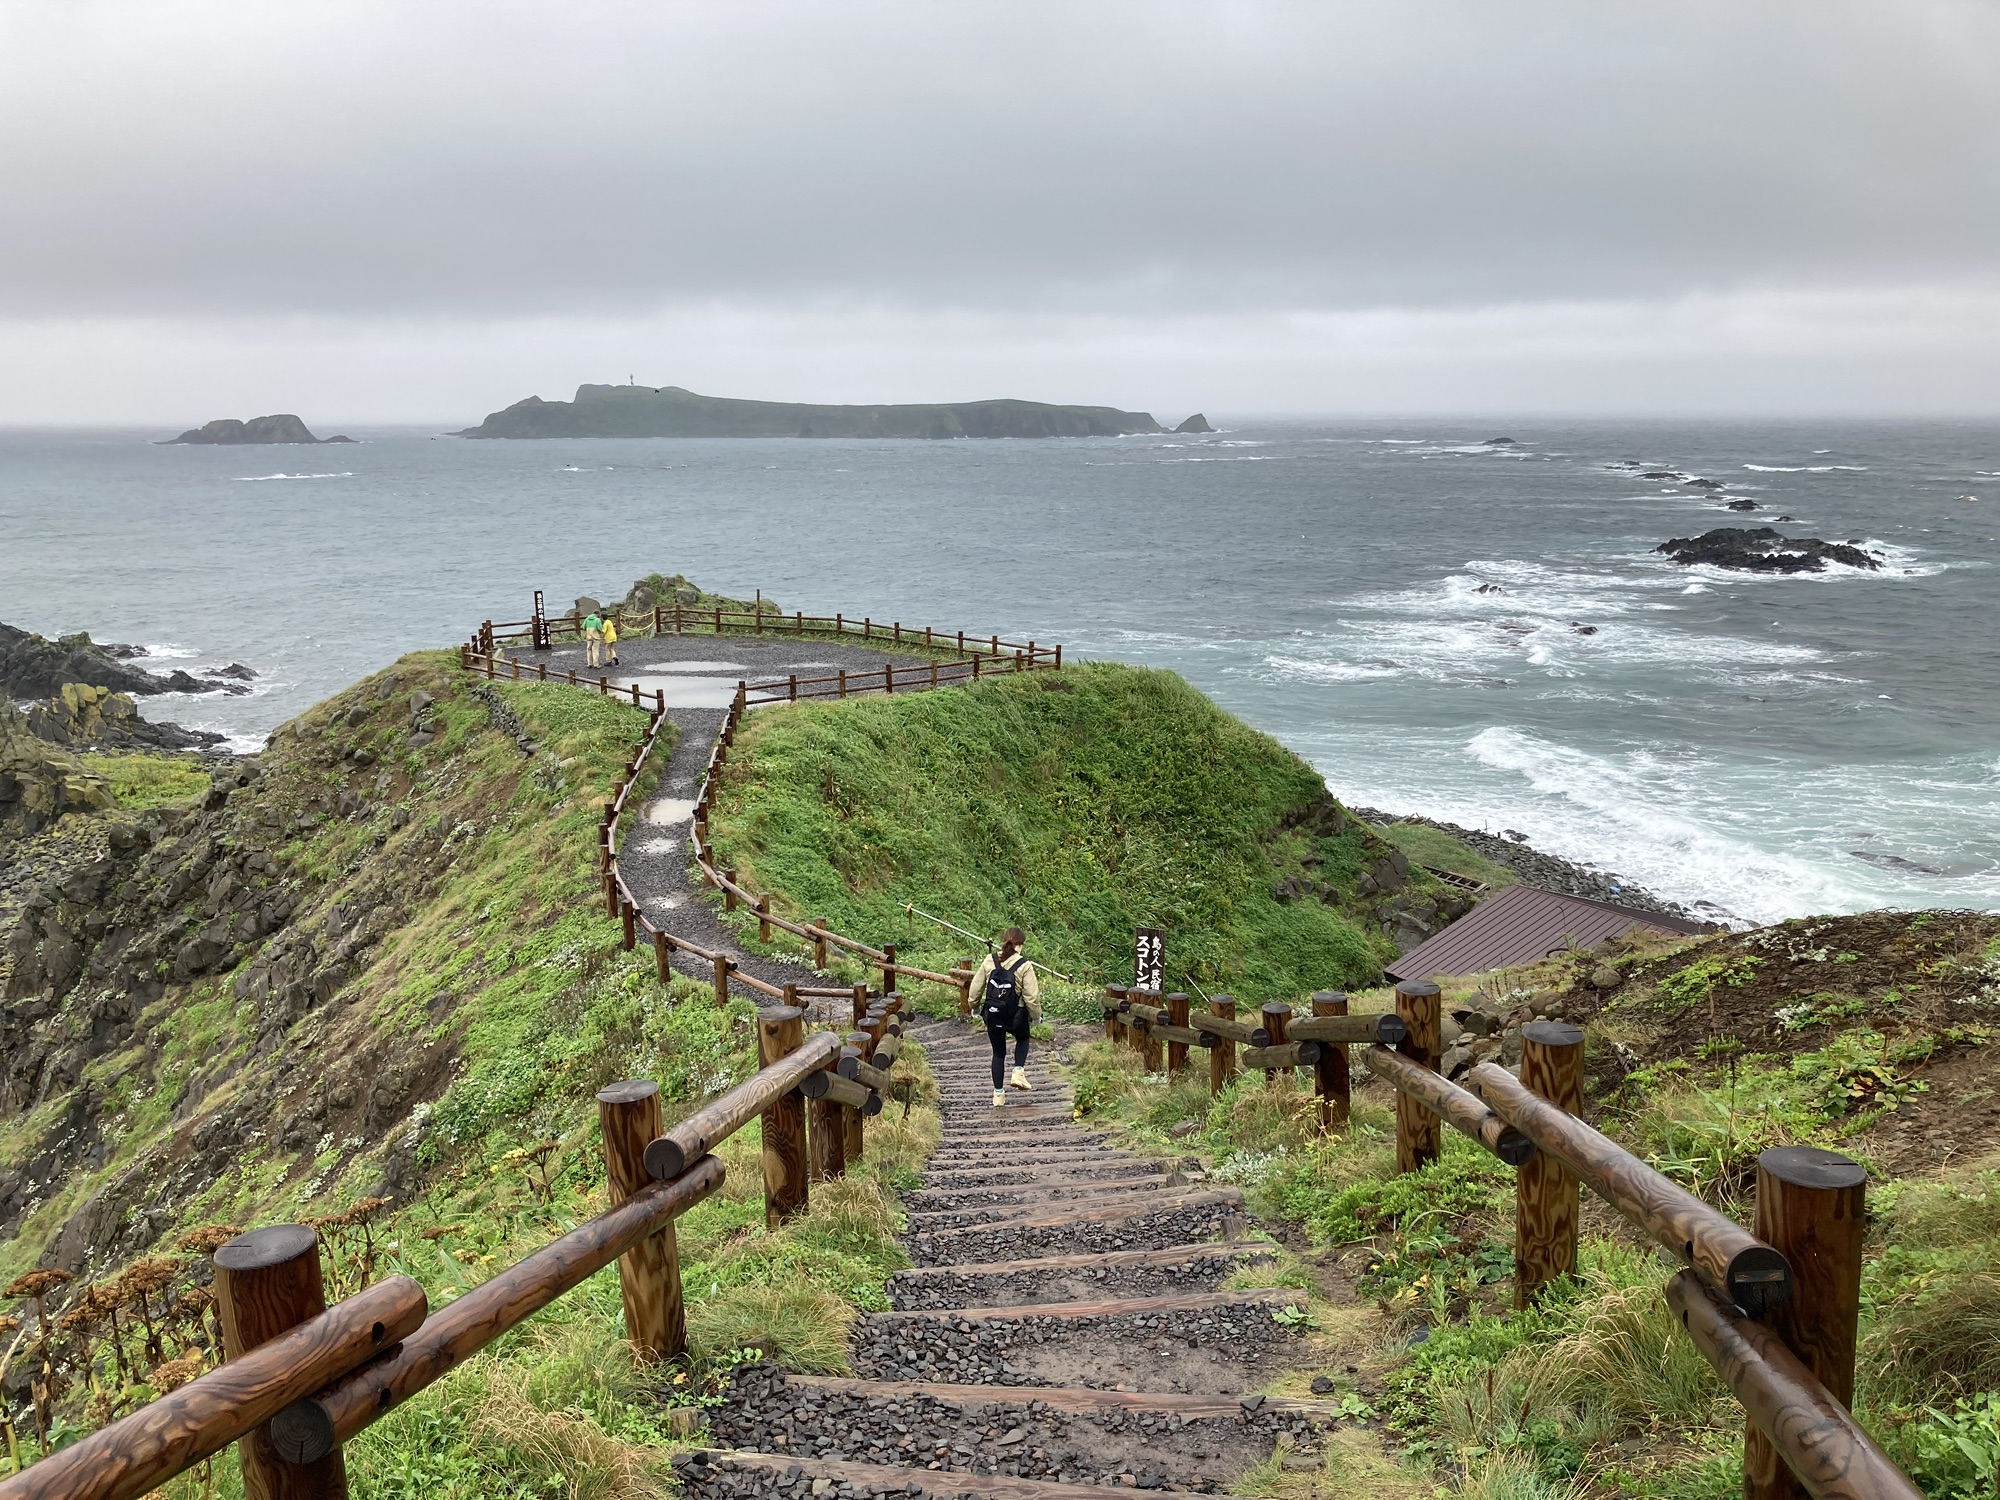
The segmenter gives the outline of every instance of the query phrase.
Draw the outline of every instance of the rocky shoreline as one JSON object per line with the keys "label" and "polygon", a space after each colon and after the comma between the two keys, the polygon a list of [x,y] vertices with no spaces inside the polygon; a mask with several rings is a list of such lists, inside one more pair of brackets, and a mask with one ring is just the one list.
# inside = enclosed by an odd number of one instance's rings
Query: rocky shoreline
{"label": "rocky shoreline", "polygon": [[1725,914],[1714,908],[1698,911],[1658,896],[1612,873],[1585,866],[1536,850],[1523,835],[1507,832],[1496,834],[1414,814],[1400,814],[1367,807],[1351,807],[1347,810],[1365,822],[1380,826],[1402,823],[1422,824],[1448,834],[1485,859],[1513,870],[1523,883],[1562,894],[1692,920],[1714,920]]}

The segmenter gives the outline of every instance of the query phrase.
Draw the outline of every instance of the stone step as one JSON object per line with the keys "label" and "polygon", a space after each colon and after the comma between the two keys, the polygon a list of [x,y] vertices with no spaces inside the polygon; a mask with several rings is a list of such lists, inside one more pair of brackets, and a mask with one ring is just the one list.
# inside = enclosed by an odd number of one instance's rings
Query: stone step
{"label": "stone step", "polygon": [[1211,1490],[1228,1484],[1251,1463],[1267,1457],[1281,1437],[1294,1450],[1309,1451],[1340,1416],[1328,1403],[1267,1398],[1041,1387],[1027,1390],[931,1382],[872,1381],[838,1377],[803,1377],[761,1364],[736,1371],[727,1404],[709,1417],[714,1440],[740,1451],[831,1458],[923,1470],[933,1463],[966,1472],[1047,1482],[1135,1484],[1165,1482]]}
{"label": "stone step", "polygon": [[933,1184],[903,1195],[903,1201],[912,1211],[926,1211],[949,1200],[985,1204],[1032,1203],[1046,1197],[1067,1199],[1095,1192],[1107,1193],[1184,1187],[1188,1179],[1178,1171],[1109,1176],[1083,1173],[1040,1174],[1029,1180],[1011,1183],[969,1183]]}
{"label": "stone step", "polygon": [[870,1314],[854,1329],[849,1356],[856,1374],[868,1379],[1030,1387],[1084,1387],[1238,1395],[1264,1385],[1291,1367],[1296,1331],[1273,1316],[1282,1306],[1304,1300],[1301,1293],[1280,1288],[1236,1293],[1202,1292],[1160,1297]]}
{"label": "stone step", "polygon": [[1275,1258],[1275,1248],[1267,1244],[1207,1242],[1133,1251],[1044,1257],[991,1263],[912,1268],[895,1273],[888,1284],[892,1306],[900,1310],[980,1306],[995,1307],[1099,1298],[1113,1291],[1133,1295],[1160,1295],[1177,1290],[1214,1289],[1241,1265]]}
{"label": "stone step", "polygon": [[1153,1181],[1132,1187],[1111,1187],[1089,1183],[1066,1187],[1046,1183],[1010,1202],[965,1202],[953,1207],[928,1207],[909,1210],[907,1215],[910,1231],[920,1232],[961,1225],[1000,1223],[1059,1215],[1074,1216],[1104,1208],[1177,1197],[1187,1186],[1183,1180],[1176,1179],[1167,1186]]}
{"label": "stone step", "polygon": [[1118,1180],[1167,1171],[1171,1159],[1132,1157],[1099,1160],[1103,1153],[1094,1153],[1092,1158],[1046,1167],[1040,1162],[1000,1163],[984,1168],[957,1168],[924,1174],[925,1192],[934,1189],[1025,1186],[1044,1180]]}
{"label": "stone step", "polygon": [[1157,1196],[1162,1201],[1099,1208],[1085,1215],[1041,1215],[1018,1220],[910,1233],[906,1243],[914,1265],[936,1266],[975,1261],[1026,1259],[1049,1255],[1159,1248],[1202,1240],[1240,1237],[1241,1197],[1232,1190]]}
{"label": "stone step", "polygon": [[[673,1462],[686,1494],[701,1500],[734,1500],[751,1497],[797,1500],[812,1496],[921,1497],[925,1500],[1129,1500],[1133,1488],[1117,1475],[1111,1485],[1035,1481],[988,1473],[937,1471],[853,1462],[790,1458],[737,1450],[698,1450]],[[1200,1493],[1176,1490],[1149,1485],[1159,1493]]]}

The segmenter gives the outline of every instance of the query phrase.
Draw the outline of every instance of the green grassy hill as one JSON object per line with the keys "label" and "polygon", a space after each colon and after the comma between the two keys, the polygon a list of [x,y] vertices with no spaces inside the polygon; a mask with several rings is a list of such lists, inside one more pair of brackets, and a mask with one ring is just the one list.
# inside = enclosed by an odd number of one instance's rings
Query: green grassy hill
{"label": "green grassy hill", "polygon": [[[1172,673],[1097,662],[1063,671],[989,679],[968,689],[763,710],[751,716],[729,764],[713,833],[719,852],[755,887],[775,890],[787,910],[871,941],[896,940],[905,959],[937,968],[968,952],[967,941],[903,915],[906,902],[989,936],[1017,923],[1030,932],[1030,953],[1088,983],[1127,982],[1134,925],[1165,926],[1174,984],[1185,970],[1207,989],[1233,988],[1242,1000],[1290,999],[1314,989],[1368,983],[1394,951],[1368,932],[1340,894],[1386,847],[1328,799],[1321,776],[1280,744],[1229,716]],[[1319,871],[1318,900],[1300,873]]]}

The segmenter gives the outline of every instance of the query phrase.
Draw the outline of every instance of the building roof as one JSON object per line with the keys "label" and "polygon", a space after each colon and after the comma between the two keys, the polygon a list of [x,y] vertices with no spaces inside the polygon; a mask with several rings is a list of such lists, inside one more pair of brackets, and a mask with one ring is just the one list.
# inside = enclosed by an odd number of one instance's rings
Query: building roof
{"label": "building roof", "polygon": [[1591,947],[1607,938],[1620,936],[1635,928],[1668,934],[1700,934],[1720,930],[1713,925],[1566,895],[1518,883],[1477,904],[1474,909],[1387,966],[1391,980],[1427,979],[1440,975],[1466,975],[1535,961],[1560,951]]}

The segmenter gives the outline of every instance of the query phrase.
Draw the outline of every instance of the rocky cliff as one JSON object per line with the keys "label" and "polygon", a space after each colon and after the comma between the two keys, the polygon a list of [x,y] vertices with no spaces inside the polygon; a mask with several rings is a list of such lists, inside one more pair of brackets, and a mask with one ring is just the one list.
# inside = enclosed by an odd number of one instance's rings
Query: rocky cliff
{"label": "rocky cliff", "polygon": [[218,419],[166,441],[161,445],[232,445],[349,443],[355,440],[343,435],[334,435],[322,440],[314,436],[298,416],[291,414],[272,414],[244,421],[237,419]]}
{"label": "rocky cliff", "polygon": [[1164,431],[1149,414],[1102,407],[1055,405],[1016,400],[993,400],[951,404],[837,406],[706,397],[678,387],[582,385],[571,402],[550,402],[531,396],[454,435],[475,438],[693,437],[906,438],[917,439],[1078,437],[1157,433]]}
{"label": "rocky cliff", "polygon": [[128,664],[128,656],[145,654],[136,647],[105,647],[93,642],[87,631],[61,636],[54,640],[0,622],[0,694],[18,700],[48,698],[61,692],[65,684],[82,683],[123,694],[146,695],[174,692],[195,693],[226,690],[225,681],[200,679],[178,669],[162,677]]}

